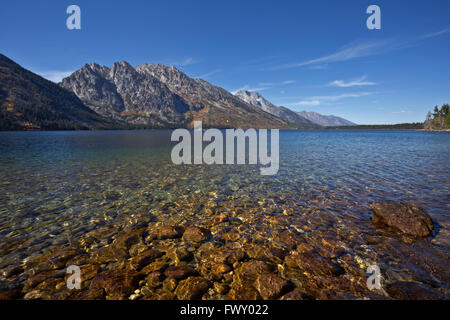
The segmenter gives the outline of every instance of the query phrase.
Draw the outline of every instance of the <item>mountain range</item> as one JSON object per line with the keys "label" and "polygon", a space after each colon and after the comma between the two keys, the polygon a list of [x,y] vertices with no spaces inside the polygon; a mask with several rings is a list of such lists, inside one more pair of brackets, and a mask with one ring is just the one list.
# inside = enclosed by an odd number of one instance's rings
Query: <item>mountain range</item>
{"label": "mountain range", "polygon": [[318,125],[312,121],[306,118],[287,108],[283,107],[278,107],[273,104],[267,100],[257,92],[252,92],[245,90],[241,90],[235,93],[235,95],[244,101],[255,106],[259,107],[263,110],[284,120],[287,122],[295,124],[300,126],[304,126],[317,127]]}
{"label": "mountain range", "polygon": [[[287,129],[323,126],[328,116],[309,113],[305,114],[295,112],[285,107],[277,107],[255,92],[241,91],[234,95],[226,90],[199,79],[191,78],[173,66],[146,64],[134,67],[124,61],[114,63],[112,67],[101,66],[95,63],[87,64],[64,79],[58,84],[49,81],[25,69],[7,57],[0,54],[0,130],[122,129],[127,128],[167,128],[184,127],[191,128],[194,120],[202,120],[204,127],[229,128],[272,128]],[[333,117],[334,121],[341,118]],[[345,125],[352,124],[347,121]]]}
{"label": "mountain range", "polygon": [[332,115],[322,115],[316,112],[312,112],[302,111],[301,112],[297,112],[299,115],[321,126],[353,126],[358,125],[350,121],[340,117]]}
{"label": "mountain range", "polygon": [[246,102],[259,107],[263,110],[279,117],[287,122],[296,124],[300,126],[352,126],[356,124],[342,118],[332,115],[324,115],[314,112],[300,111],[302,112],[295,112],[287,108],[280,106],[281,107],[276,106],[266,99],[260,94],[254,91],[240,90],[234,94]]}
{"label": "mountain range", "polygon": [[117,62],[110,68],[93,64],[86,64],[82,68],[63,80],[60,85],[64,88],[74,93],[82,101],[93,110],[105,117],[121,120],[131,124],[153,127],[192,127],[194,119],[203,121],[203,127],[264,128],[289,128],[293,125],[252,105],[247,103],[225,90],[200,79],[193,79],[172,66],[146,64],[134,67],[126,62]]}

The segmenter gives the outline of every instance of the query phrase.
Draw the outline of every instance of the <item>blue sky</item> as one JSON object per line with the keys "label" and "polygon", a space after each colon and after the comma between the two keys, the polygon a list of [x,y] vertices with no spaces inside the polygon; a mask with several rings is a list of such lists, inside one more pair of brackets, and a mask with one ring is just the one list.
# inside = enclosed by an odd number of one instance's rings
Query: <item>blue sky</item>
{"label": "blue sky", "polygon": [[[134,65],[145,63],[173,64],[190,76],[199,77],[231,91],[240,89],[257,90],[274,104],[286,106],[298,111],[305,110],[341,116],[360,124],[393,123],[423,121],[427,112],[436,104],[450,103],[450,0],[421,1],[367,1],[363,0],[329,1],[236,1],[232,0],[186,1],[139,1],[135,0],[119,1],[50,0],[34,1],[16,0],[3,3],[0,12],[0,52],[27,68],[51,79],[57,79],[91,62],[110,66],[116,61],[125,60]],[[67,30],[66,25],[66,9],[71,3],[81,7],[81,30]],[[381,9],[381,30],[369,30],[366,26],[366,7],[376,3]]]}

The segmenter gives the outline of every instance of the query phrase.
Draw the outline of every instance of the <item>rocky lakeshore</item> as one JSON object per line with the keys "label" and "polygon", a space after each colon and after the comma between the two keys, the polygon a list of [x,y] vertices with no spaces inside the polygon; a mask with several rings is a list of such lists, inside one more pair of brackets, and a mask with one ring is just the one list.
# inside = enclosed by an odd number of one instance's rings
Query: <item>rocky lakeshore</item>
{"label": "rocky lakeshore", "polygon": [[[18,133],[3,134],[0,156],[0,191],[0,299],[358,299],[447,299],[450,292],[450,223],[448,217],[448,148],[441,148],[447,141],[445,134],[430,135],[418,132],[381,132],[373,130],[363,134],[350,132],[280,131],[280,171],[275,177],[262,177],[256,166],[176,166],[170,162],[170,132],[152,131]],[[66,272],[71,265],[81,268],[81,289],[67,289],[67,281],[71,275]],[[366,284],[371,274],[366,270],[375,264],[381,272],[381,288],[370,290]]]}
{"label": "rocky lakeshore", "polygon": [[[379,254],[367,245],[360,244],[361,255],[347,247],[346,239],[359,238],[358,234],[344,230],[340,221],[327,221],[334,227],[314,226],[306,224],[299,228],[282,227],[291,224],[289,220],[296,220],[292,213],[284,210],[281,215],[275,215],[259,222],[244,212],[212,214],[216,206],[211,203],[204,210],[210,213],[210,224],[202,226],[189,224],[169,225],[156,221],[149,215],[131,215],[127,227],[106,226],[90,232],[80,239],[58,249],[45,252],[19,266],[9,266],[1,270],[2,281],[0,289],[0,299],[72,299],[142,300],[178,299],[182,300],[211,299],[249,300],[264,299],[298,300],[311,299],[449,299],[449,289],[439,288],[436,282],[428,281],[422,283],[409,279],[397,279],[385,272],[383,281],[388,283],[379,290],[367,290],[366,267],[379,259]],[[374,217],[379,217],[382,209],[388,206],[392,216],[405,216],[404,210],[420,210],[413,206],[389,202],[373,204]],[[66,267],[77,264],[81,270],[81,290],[71,290],[66,287],[67,277]],[[271,238],[252,232],[249,223],[264,228],[269,224],[280,231]],[[412,225],[420,224],[424,216],[427,224],[429,218],[425,213],[419,218],[409,215]],[[2,248],[2,253],[13,248],[13,243],[7,243]],[[370,238],[368,243],[378,241]]]}

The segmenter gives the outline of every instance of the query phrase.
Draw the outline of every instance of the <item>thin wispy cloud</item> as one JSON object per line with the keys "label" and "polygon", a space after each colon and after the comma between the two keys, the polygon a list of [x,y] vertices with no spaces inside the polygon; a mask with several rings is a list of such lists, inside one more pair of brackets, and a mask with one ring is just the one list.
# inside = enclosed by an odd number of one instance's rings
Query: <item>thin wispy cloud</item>
{"label": "thin wispy cloud", "polygon": [[269,89],[266,87],[251,87],[247,85],[245,85],[245,86],[236,90],[230,92],[233,94],[235,94],[239,91],[243,90],[250,91],[250,92],[253,91],[261,91]]}
{"label": "thin wispy cloud", "polygon": [[204,79],[207,78],[215,74],[219,73],[223,71],[222,69],[217,69],[215,70],[214,70],[208,73],[193,77],[196,78]]}
{"label": "thin wispy cloud", "polygon": [[271,67],[266,70],[274,70],[287,69],[320,64],[326,64],[334,62],[345,61],[357,58],[362,57],[378,54],[384,50],[388,48],[389,41],[379,41],[375,42],[368,42],[351,45],[344,47],[332,54],[314,59],[303,61],[296,63],[287,64]]}
{"label": "thin wispy cloud", "polygon": [[270,87],[275,86],[279,86],[291,84],[295,83],[295,81],[291,80],[285,80],[287,81],[277,82],[262,82],[258,84],[259,86]]}
{"label": "thin wispy cloud", "polygon": [[339,87],[345,88],[349,87],[362,86],[369,86],[376,85],[376,83],[374,82],[368,81],[364,81],[367,79],[367,75],[363,75],[363,76],[357,79],[352,80],[348,81],[340,80],[336,80],[328,84],[328,86]]}
{"label": "thin wispy cloud", "polygon": [[424,36],[420,37],[424,39],[437,37],[450,32],[450,27],[449,27],[442,30],[435,32],[423,35]]}
{"label": "thin wispy cloud", "polygon": [[353,43],[345,46],[333,53],[328,55],[313,59],[301,61],[300,62],[274,66],[264,69],[267,70],[275,70],[288,69],[308,66],[309,67],[320,65],[325,65],[329,63],[348,61],[358,58],[383,54],[397,50],[419,45],[421,41],[426,39],[440,36],[450,32],[450,27],[439,31],[407,39],[388,39],[380,41],[362,42]]}
{"label": "thin wispy cloud", "polygon": [[356,98],[365,96],[370,95],[375,93],[373,92],[360,92],[356,93],[349,93],[337,95],[321,96],[316,96],[311,98],[313,99],[330,101],[336,101],[347,98]]}
{"label": "thin wispy cloud", "polygon": [[316,106],[320,105],[320,101],[318,100],[302,100],[304,101],[300,101],[294,104],[294,105],[299,106]]}
{"label": "thin wispy cloud", "polygon": [[57,83],[61,82],[62,80],[63,79],[69,76],[74,72],[73,70],[69,71],[52,70],[49,70],[45,71],[35,71],[35,73],[36,73],[50,81]]}
{"label": "thin wispy cloud", "polygon": [[408,113],[408,111],[406,110],[401,110],[399,111],[395,111],[391,113],[393,114],[401,114]]}
{"label": "thin wispy cloud", "polygon": [[277,86],[281,86],[291,84],[296,82],[292,80],[285,80],[287,81],[275,82],[264,82],[258,83],[258,86],[256,87],[252,87],[248,85],[246,85],[243,87],[231,92],[234,94],[241,90],[252,91],[261,91],[270,89],[273,87]]}
{"label": "thin wispy cloud", "polygon": [[290,105],[297,106],[316,106],[320,105],[324,102],[336,102],[336,101],[348,98],[357,98],[374,94],[374,92],[359,92],[357,93],[349,93],[337,95],[319,96],[310,97],[292,104]]}
{"label": "thin wispy cloud", "polygon": [[175,61],[167,64],[177,66],[179,67],[183,67],[198,63],[198,62],[191,57],[188,57],[184,59],[179,61]]}

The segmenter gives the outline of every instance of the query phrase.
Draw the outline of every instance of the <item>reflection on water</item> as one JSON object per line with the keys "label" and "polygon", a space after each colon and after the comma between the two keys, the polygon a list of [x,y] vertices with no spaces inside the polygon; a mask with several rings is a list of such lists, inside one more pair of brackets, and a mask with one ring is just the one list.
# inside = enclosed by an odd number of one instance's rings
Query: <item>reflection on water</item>
{"label": "reflection on water", "polygon": [[[268,241],[274,243],[282,230],[298,230],[306,244],[323,251],[331,240],[332,246],[340,247],[362,268],[374,262],[379,264],[385,278],[418,281],[440,288],[445,292],[449,291],[450,205],[450,137],[448,133],[432,133],[405,131],[280,131],[280,170],[276,176],[260,176],[259,166],[226,165],[174,166],[170,160],[170,131],[149,131],[55,132],[0,132],[0,269],[22,264],[50,249],[66,245],[103,226],[124,227],[133,215],[145,215],[165,224],[193,223],[211,228],[217,233],[233,230],[245,230],[246,242]],[[388,230],[374,228],[371,222],[369,204],[381,200],[412,201],[421,205],[438,224],[433,238],[409,242]],[[211,226],[212,218],[223,213],[230,213],[239,220],[239,224],[228,223],[226,230]],[[343,266],[348,259],[344,255],[336,258]]]}

